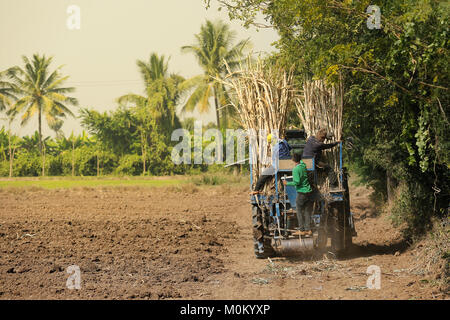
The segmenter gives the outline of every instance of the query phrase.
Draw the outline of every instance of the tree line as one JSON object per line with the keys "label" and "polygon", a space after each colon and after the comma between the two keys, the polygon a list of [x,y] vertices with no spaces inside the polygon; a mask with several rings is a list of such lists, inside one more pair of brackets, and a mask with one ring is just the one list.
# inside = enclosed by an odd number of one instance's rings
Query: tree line
{"label": "tree line", "polygon": [[[62,75],[61,68],[51,69],[52,57],[36,54],[30,58],[23,56],[23,66],[14,66],[0,73],[0,107],[9,125],[0,130],[0,176],[89,175],[116,174],[139,175],[159,175],[181,173],[194,168],[173,165],[170,159],[172,144],[169,137],[174,129],[184,127],[191,130],[193,119],[187,119],[183,125],[176,112],[176,106],[184,101],[181,112],[197,110],[201,113],[210,112],[210,97],[214,102],[217,127],[222,128],[232,125],[232,110],[225,107],[230,96],[218,79],[226,75],[225,62],[232,69],[236,67],[251,45],[248,39],[235,42],[235,33],[222,21],[207,21],[202,26],[192,45],[184,46],[180,50],[194,55],[203,71],[200,75],[187,79],[178,74],[169,74],[169,58],[152,52],[148,60],[137,60],[137,66],[145,88],[142,94],[130,93],[117,98],[118,107],[112,111],[101,113],[92,108],[81,107],[78,111],[81,125],[90,134],[72,135],[66,138],[60,129],[67,117],[75,117],[73,109],[79,105],[78,100],[71,96],[76,88],[64,86],[68,76]],[[22,126],[37,119],[37,129],[34,135],[21,137],[11,132],[11,123],[19,117]],[[56,139],[43,134],[43,120],[55,133]]]}

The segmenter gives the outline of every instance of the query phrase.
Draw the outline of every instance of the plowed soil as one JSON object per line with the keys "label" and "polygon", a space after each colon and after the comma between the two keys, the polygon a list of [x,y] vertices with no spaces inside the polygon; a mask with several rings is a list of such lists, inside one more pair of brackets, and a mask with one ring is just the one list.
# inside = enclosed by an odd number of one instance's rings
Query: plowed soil
{"label": "plowed soil", "polygon": [[[256,260],[253,251],[250,207],[247,189],[218,186],[196,189],[118,187],[104,188],[85,188],[62,190],[28,189],[0,189],[0,299],[248,299],[438,299],[446,297],[421,276],[411,271],[415,253],[402,241],[399,233],[382,217],[377,217],[368,199],[369,190],[358,188],[352,191],[352,210],[355,215],[358,235],[354,240],[355,246],[347,256],[339,260],[326,257],[274,258],[270,260]],[[372,264],[381,268],[381,290],[367,288],[367,269]],[[68,278],[67,266],[78,265],[81,272],[81,288],[71,290],[65,285]]]}

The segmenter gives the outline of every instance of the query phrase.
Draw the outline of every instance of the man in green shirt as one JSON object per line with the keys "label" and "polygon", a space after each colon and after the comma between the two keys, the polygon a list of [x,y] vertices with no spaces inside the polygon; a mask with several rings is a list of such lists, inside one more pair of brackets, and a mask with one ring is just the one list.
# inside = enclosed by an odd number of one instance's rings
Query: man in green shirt
{"label": "man in green shirt", "polygon": [[284,185],[291,186],[295,186],[297,193],[296,201],[296,205],[297,217],[300,231],[300,235],[307,236],[312,236],[311,225],[311,218],[313,201],[312,196],[312,189],[309,183],[308,178],[306,165],[301,159],[301,155],[294,152],[292,159],[295,163],[295,167],[294,167],[292,172],[293,176],[293,181],[288,182],[284,180]]}

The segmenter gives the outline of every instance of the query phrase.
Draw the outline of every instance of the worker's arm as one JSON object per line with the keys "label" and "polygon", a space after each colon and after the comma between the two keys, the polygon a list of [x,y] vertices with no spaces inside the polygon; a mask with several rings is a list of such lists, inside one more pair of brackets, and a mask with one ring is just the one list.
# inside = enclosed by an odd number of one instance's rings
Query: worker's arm
{"label": "worker's arm", "polygon": [[337,142],[327,144],[321,143],[319,147],[319,150],[323,150],[331,148],[339,144],[339,141]]}

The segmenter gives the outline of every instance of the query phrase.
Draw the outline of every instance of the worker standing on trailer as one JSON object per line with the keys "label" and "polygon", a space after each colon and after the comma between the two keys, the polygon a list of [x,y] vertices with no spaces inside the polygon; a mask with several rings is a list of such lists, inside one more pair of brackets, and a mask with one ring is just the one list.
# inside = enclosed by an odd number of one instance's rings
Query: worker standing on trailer
{"label": "worker standing on trailer", "polygon": [[320,129],[315,136],[311,136],[306,143],[303,151],[302,158],[314,158],[315,165],[319,169],[324,171],[328,176],[329,181],[332,188],[336,188],[338,186],[337,177],[334,171],[328,163],[321,161],[322,150],[329,149],[333,147],[338,145],[341,141],[333,142],[335,143],[325,144],[324,141],[327,137],[327,131],[324,129]]}
{"label": "worker standing on trailer", "polygon": [[[278,159],[290,159],[290,152],[292,148],[288,143],[285,138],[282,139],[278,139],[276,144],[272,148],[272,164],[262,170],[261,174],[256,181],[255,190],[250,193],[253,194],[257,194],[263,189],[265,185],[275,174],[278,168]],[[273,137],[271,133],[267,137],[267,143],[272,144]]]}
{"label": "worker standing on trailer", "polygon": [[299,227],[296,229],[300,230],[300,235],[303,236],[308,237],[312,236],[311,225],[311,220],[313,204],[312,189],[309,183],[307,173],[307,168],[305,163],[301,159],[301,155],[297,153],[293,153],[292,159],[295,164],[292,172],[293,176],[293,181],[288,182],[285,180],[282,181],[285,186],[295,186],[297,192],[296,203],[296,207],[298,223]]}
{"label": "worker standing on trailer", "polygon": [[[292,148],[288,143],[285,137],[282,138],[284,139],[278,139],[276,144],[273,146],[272,151],[272,163],[276,165],[277,160],[276,156],[279,159],[290,159],[290,152]],[[272,145],[273,135],[269,134],[267,138],[268,143]]]}

